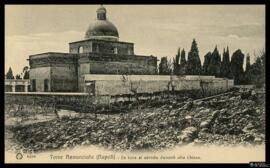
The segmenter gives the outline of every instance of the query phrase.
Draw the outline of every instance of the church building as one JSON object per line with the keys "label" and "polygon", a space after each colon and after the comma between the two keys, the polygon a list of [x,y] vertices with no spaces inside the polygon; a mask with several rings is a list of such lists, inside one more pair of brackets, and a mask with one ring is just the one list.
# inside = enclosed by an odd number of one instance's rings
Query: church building
{"label": "church building", "polygon": [[134,52],[134,43],[119,41],[119,34],[116,26],[107,19],[107,10],[102,6],[97,9],[97,18],[89,27],[86,32],[83,40],[72,42],[69,43],[69,53],[49,52],[29,56],[31,91],[38,92],[85,92],[84,87],[85,83],[84,76],[88,74],[127,75],[157,75],[157,57],[151,56],[136,55]]}

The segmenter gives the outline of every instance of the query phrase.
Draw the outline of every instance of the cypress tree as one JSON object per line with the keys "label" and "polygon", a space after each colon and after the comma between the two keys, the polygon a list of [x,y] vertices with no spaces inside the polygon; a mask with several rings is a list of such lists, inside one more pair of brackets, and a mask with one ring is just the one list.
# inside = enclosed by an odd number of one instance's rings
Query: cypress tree
{"label": "cypress tree", "polygon": [[178,48],[178,51],[176,57],[176,64],[179,65],[180,55],[180,48]]}
{"label": "cypress tree", "polygon": [[211,52],[208,52],[204,57],[203,72],[204,75],[210,75],[209,70],[208,72],[211,57],[211,54],[212,56]]}
{"label": "cypress tree", "polygon": [[6,75],[6,78],[9,79],[14,79],[13,72],[10,66],[9,69]]}
{"label": "cypress tree", "polygon": [[244,55],[240,49],[236,50],[232,55],[231,60],[231,71],[234,81],[235,84],[243,84],[244,80],[244,74],[243,65],[244,59]]}
{"label": "cypress tree", "polygon": [[227,45],[227,49],[226,52],[224,48],[222,61],[221,68],[221,76],[223,77],[230,78],[231,74],[230,76],[230,62],[229,53],[229,49]]}
{"label": "cypress tree", "polygon": [[194,38],[192,43],[190,52],[188,53],[187,70],[187,74],[190,75],[200,75],[201,73],[201,61],[199,55],[199,51],[197,45],[197,43],[195,39]]}
{"label": "cypress tree", "polygon": [[223,55],[222,53],[223,57],[222,55],[221,69],[220,67],[221,73],[221,77],[225,77],[225,71],[224,58],[226,54],[225,47],[223,50]]}
{"label": "cypress tree", "polygon": [[217,48],[217,45],[211,55],[211,57],[209,63],[208,70],[206,71],[210,74],[208,75],[219,76],[220,76],[221,59],[219,52]]}
{"label": "cypress tree", "polygon": [[246,61],[245,75],[245,79],[244,83],[247,84],[251,84],[251,80],[252,80],[250,72],[251,72],[250,58],[249,54],[247,54]]}
{"label": "cypress tree", "polygon": [[247,54],[246,61],[246,66],[245,70],[247,73],[250,69],[250,65],[251,67],[250,62],[250,56],[251,55]]}
{"label": "cypress tree", "polygon": [[173,70],[174,74],[177,75],[179,74],[180,68],[179,62],[180,58],[180,49],[179,47],[175,58],[174,60],[173,58],[173,67],[174,65]]}
{"label": "cypress tree", "polygon": [[185,54],[185,50],[183,48],[181,52],[180,63],[180,73],[178,74],[183,75],[185,75],[187,70],[186,71],[187,67],[187,63]]}
{"label": "cypress tree", "polygon": [[182,49],[181,54],[180,65],[186,65],[187,61],[186,60],[185,51],[186,50]]}

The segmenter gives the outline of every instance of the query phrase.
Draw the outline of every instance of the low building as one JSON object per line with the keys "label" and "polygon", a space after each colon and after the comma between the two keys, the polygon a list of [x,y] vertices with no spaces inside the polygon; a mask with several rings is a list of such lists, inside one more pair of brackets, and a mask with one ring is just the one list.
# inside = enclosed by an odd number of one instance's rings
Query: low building
{"label": "low building", "polygon": [[30,89],[30,81],[27,79],[5,79],[5,92],[28,92]]}

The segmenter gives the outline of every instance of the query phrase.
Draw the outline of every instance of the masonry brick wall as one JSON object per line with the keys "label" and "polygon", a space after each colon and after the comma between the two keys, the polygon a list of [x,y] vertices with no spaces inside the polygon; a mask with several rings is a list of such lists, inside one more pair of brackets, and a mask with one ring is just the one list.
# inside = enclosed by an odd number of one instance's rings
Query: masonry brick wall
{"label": "masonry brick wall", "polygon": [[226,79],[212,78],[212,76],[205,77],[204,75],[203,80],[199,78],[187,79],[184,77],[180,78],[176,76],[172,76],[148,75],[127,75],[126,77],[122,75],[85,75],[84,78],[87,81],[95,81],[95,95],[117,95],[134,94],[134,90],[137,93],[151,93],[172,90],[178,91],[183,90],[199,90],[203,89],[210,94],[212,94],[226,91],[232,87],[233,87],[233,81]]}

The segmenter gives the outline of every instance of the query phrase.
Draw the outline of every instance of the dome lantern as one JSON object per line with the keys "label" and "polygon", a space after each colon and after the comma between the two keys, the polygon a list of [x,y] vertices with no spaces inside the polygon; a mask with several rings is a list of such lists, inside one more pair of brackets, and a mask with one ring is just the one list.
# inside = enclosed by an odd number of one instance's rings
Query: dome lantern
{"label": "dome lantern", "polygon": [[105,6],[104,8],[102,4],[101,7],[97,9],[97,19],[100,20],[106,20],[106,9]]}

